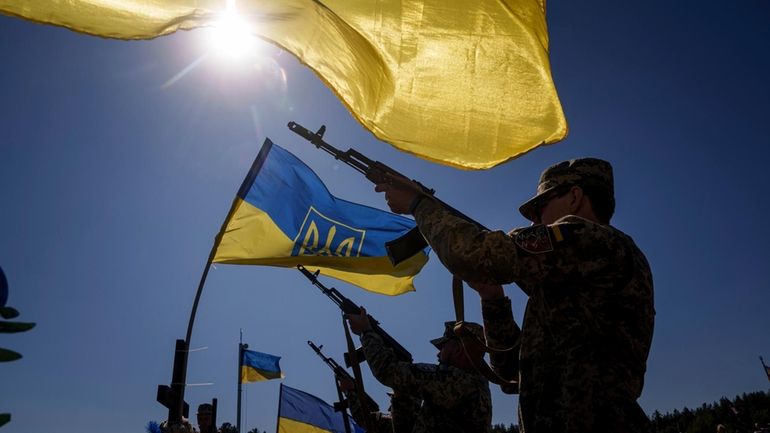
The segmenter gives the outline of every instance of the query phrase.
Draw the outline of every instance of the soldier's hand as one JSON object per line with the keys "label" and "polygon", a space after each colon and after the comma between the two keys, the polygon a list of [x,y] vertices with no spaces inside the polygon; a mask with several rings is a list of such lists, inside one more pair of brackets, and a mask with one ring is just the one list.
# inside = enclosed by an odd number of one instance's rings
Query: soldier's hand
{"label": "soldier's hand", "polygon": [[418,187],[411,181],[405,178],[390,176],[386,181],[376,184],[375,189],[376,192],[384,192],[386,201],[392,212],[399,214],[409,214],[413,203],[421,194]]}
{"label": "soldier's hand", "polygon": [[502,286],[498,284],[490,284],[479,282],[468,282],[467,285],[477,292],[482,300],[489,300],[500,299],[504,297],[504,291]]}
{"label": "soldier's hand", "polygon": [[344,316],[348,321],[350,326],[350,330],[357,335],[361,335],[364,331],[371,330],[371,324],[369,320],[365,309],[362,307],[360,310],[359,314],[348,314]]}

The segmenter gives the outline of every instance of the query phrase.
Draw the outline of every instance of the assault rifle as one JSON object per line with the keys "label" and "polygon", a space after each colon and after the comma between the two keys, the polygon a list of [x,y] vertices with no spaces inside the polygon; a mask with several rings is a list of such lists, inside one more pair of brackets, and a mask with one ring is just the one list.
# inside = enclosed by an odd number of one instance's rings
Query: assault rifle
{"label": "assault rifle", "polygon": [[[341,366],[333,359],[330,357],[326,357],[321,351],[324,345],[316,346],[312,341],[308,340],[308,344],[315,352],[333,371],[337,377],[349,380],[351,383],[355,383],[355,379]],[[364,394],[364,398],[368,409],[375,412],[379,411],[379,406],[368,394]]]}
{"label": "assault rifle", "polygon": [[[331,154],[334,158],[350,166],[362,174],[369,180],[376,184],[392,182],[398,182],[404,184],[411,184],[421,194],[432,197],[452,213],[476,225],[482,229],[487,230],[484,226],[435,197],[435,190],[429,188],[415,180],[410,180],[404,175],[384,164],[370,159],[356,150],[351,148],[346,151],[341,151],[322,139],[326,129],[325,125],[321,126],[317,132],[312,132],[296,122],[288,122],[288,128],[308,141],[319,149]],[[395,265],[411,257],[427,247],[427,242],[416,227],[395,240],[387,242],[385,246],[391,261]]]}
{"label": "assault rifle", "polygon": [[[321,283],[318,279],[319,271],[312,273],[300,264],[296,266],[309,281],[317,287],[338,306],[344,314],[360,314],[360,307],[344,296],[334,287],[328,288]],[[411,354],[383,329],[379,326],[379,322],[370,315],[367,315],[373,331],[378,334],[391,349],[393,349],[398,360],[408,362],[412,362],[413,359]],[[365,358],[362,348],[356,350],[357,360],[364,360]],[[347,354],[344,359],[346,367],[350,367],[352,363]]]}

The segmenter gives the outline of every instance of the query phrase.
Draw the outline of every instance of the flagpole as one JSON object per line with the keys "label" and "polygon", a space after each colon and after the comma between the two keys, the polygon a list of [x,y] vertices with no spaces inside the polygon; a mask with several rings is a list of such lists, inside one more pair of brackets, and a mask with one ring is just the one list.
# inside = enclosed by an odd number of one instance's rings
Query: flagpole
{"label": "flagpole", "polygon": [[279,431],[280,417],[282,402],[283,384],[281,383],[279,387],[279,403],[276,421],[276,433],[280,432]]}
{"label": "flagpole", "polygon": [[188,324],[185,341],[189,347],[193,327],[203,288],[205,284],[209,270],[210,270],[215,252],[218,245],[218,238],[212,249],[201,277],[191,311]]}
{"label": "flagpole", "polygon": [[[190,345],[192,331],[198,307],[204,286],[210,269],[216,255],[217,250],[226,230],[228,223],[236,211],[240,196],[245,195],[245,192],[253,181],[267,153],[261,158],[263,151],[268,152],[273,144],[270,142],[270,146],[261,150],[251,167],[249,173],[242,183],[238,193],[232,204],[227,216],[223,222],[219,231],[215,237],[208,259],[200,280],[192,307],[190,315],[186,334],[185,343],[188,349]],[[187,363],[187,357],[185,357],[183,365],[179,391],[178,395],[179,413],[182,413],[184,405],[184,394],[186,381]]]}
{"label": "flagpole", "polygon": [[[184,350],[189,352],[192,331],[195,318],[202,291],[206,281],[208,273],[210,269],[219,239],[217,239],[212,249],[201,277],[199,283],[189,319],[188,326],[184,343]],[[184,412],[187,365],[187,355],[186,353],[181,364],[179,379],[177,386],[177,413],[183,414]]]}
{"label": "flagpole", "polygon": [[238,355],[238,365],[237,398],[237,431],[240,433],[241,429],[241,409],[242,387],[242,375],[241,375],[243,355],[244,350],[249,346],[242,343],[242,328],[240,331],[239,352]]}

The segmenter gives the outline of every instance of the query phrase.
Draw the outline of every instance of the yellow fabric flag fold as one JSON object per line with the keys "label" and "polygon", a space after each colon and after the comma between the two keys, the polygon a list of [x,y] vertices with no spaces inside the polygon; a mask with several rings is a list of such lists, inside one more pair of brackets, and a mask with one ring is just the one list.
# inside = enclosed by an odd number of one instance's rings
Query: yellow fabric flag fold
{"label": "yellow fabric flag fold", "polygon": [[[283,47],[316,72],[362,124],[380,138],[399,149],[442,164],[469,169],[489,168],[518,156],[542,144],[558,142],[567,135],[567,125],[551,76],[544,2],[540,0],[422,0],[381,1],[319,0],[238,0],[235,6],[254,34]],[[90,0],[48,1],[0,0],[0,12],[99,36],[123,39],[153,38],[179,30],[215,25],[226,8],[226,0]]]}

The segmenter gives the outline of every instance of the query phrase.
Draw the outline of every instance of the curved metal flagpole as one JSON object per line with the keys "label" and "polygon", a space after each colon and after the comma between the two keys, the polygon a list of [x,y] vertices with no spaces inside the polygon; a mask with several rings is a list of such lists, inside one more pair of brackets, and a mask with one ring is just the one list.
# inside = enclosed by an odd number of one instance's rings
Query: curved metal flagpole
{"label": "curved metal flagpole", "polygon": [[[244,195],[250,186],[266,157],[271,147],[271,143],[268,139],[257,156],[241,186],[219,231],[216,236],[198,286],[190,314],[186,335],[184,342],[186,351],[189,347],[191,340],[192,331],[198,307],[204,286],[219,245],[227,228],[229,222],[238,208],[239,197]],[[187,362],[187,357],[185,356],[182,363],[180,380],[181,384],[176,395],[178,398],[178,408],[181,414],[184,406],[184,387],[186,382]],[[182,343],[181,339],[176,341]]]}
{"label": "curved metal flagpole", "polygon": [[188,346],[189,346],[197,310],[205,283],[211,266],[218,242],[215,242],[201,277],[194,300],[191,311],[188,323],[185,340]]}
{"label": "curved metal flagpole", "polygon": [[[205,284],[220,238],[218,235],[211,251],[199,283],[189,318],[186,336],[184,342],[184,350],[189,352],[192,331],[203,288]],[[187,364],[188,358],[185,354],[181,363],[178,384],[176,389],[177,397],[177,413],[182,414],[184,409],[184,399],[186,383]]]}

